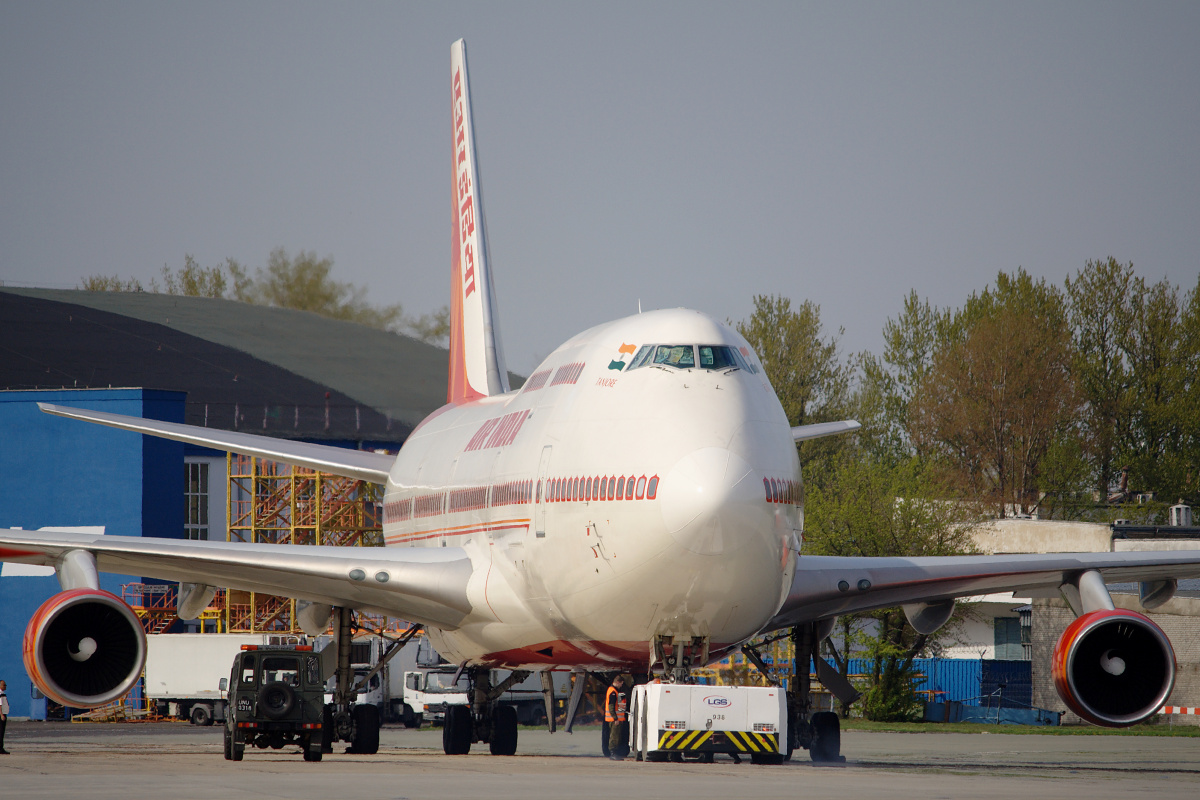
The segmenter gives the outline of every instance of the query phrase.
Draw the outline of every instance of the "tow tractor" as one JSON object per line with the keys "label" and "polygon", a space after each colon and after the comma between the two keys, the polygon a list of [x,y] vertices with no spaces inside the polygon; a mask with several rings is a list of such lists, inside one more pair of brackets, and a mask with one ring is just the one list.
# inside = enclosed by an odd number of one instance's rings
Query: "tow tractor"
{"label": "tow tractor", "polygon": [[808,749],[813,762],[845,761],[840,754],[840,726],[836,712],[811,712],[809,662],[816,662],[820,681],[837,697],[851,703],[858,692],[820,657],[813,659],[818,645],[833,627],[830,621],[800,625],[783,634],[791,639],[794,656],[792,677],[787,688],[781,687],[754,646],[743,646],[743,652],[771,685],[763,687],[698,685],[691,682],[691,669],[708,663],[708,641],[701,636],[680,642],[669,636],[658,636],[653,643],[652,681],[634,688],[631,712],[631,747],[637,761],[683,760],[711,761],[718,752],[739,758],[747,755],[754,764],[779,764],[790,758],[796,748]]}

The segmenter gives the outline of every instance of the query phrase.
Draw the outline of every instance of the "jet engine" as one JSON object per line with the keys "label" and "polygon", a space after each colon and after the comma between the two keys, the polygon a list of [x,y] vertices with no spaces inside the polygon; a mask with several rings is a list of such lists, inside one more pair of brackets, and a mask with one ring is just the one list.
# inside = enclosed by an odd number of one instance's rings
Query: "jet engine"
{"label": "jet engine", "polygon": [[1092,611],[1079,617],[1067,627],[1056,645],[1052,660],[1052,674],[1057,692],[1069,708],[1083,719],[1100,726],[1123,727],[1142,721],[1158,711],[1173,690],[1176,673],[1176,662],[1173,648],[1164,632],[1147,617],[1136,612],[1118,609]]}
{"label": "jet engine", "polygon": [[62,705],[76,707],[96,707],[118,699],[132,688],[142,674],[146,653],[146,640],[141,622],[129,606],[112,594],[98,589],[81,588],[58,593],[49,599],[35,612],[26,629],[23,644],[23,654],[26,670],[33,681],[47,697]]}

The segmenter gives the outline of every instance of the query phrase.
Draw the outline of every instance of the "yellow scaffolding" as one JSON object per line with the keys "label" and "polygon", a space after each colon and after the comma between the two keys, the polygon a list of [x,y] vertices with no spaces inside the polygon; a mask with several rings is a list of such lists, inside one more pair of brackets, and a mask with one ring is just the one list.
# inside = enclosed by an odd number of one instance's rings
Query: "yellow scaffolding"
{"label": "yellow scaffolding", "polygon": [[[231,453],[227,458],[229,485],[227,540],[256,543],[349,546],[383,546],[382,525],[379,488],[371,483],[322,473],[306,468]],[[224,610],[224,629],[229,632],[297,632],[294,600],[250,592],[229,591]]]}

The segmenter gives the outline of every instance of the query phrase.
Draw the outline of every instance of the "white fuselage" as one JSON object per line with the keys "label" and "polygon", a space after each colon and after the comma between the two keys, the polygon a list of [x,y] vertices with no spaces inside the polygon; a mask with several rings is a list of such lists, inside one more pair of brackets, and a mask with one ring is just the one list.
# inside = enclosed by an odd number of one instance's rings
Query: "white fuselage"
{"label": "white fuselage", "polygon": [[[392,468],[385,495],[384,534],[388,546],[465,547],[476,568],[467,592],[473,611],[455,631],[429,631],[439,651],[449,659],[514,667],[523,665],[646,666],[655,636],[707,637],[713,657],[751,637],[776,612],[786,594],[803,527],[799,462],[784,413],[746,341],[731,329],[699,313],[680,309],[642,314],[589,329],[563,344],[540,365],[521,390],[439,410],[412,432]],[[676,346],[677,363],[629,365],[644,345]],[[736,348],[744,359],[740,367],[706,368],[703,360],[715,347]]]}

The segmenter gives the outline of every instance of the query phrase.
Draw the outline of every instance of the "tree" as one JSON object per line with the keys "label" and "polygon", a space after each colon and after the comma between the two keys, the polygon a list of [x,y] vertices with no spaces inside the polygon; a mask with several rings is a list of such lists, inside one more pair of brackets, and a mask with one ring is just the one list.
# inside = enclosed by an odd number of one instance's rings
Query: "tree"
{"label": "tree", "polygon": [[819,306],[806,300],[794,311],[789,298],[759,295],[754,298],[755,308],[749,320],[738,322],[735,327],[757,352],[767,376],[779,399],[791,425],[802,425],[821,418],[838,416],[844,408],[848,393],[850,370],[841,363],[838,356],[837,336],[824,339]]}
{"label": "tree", "polygon": [[[810,490],[806,504],[805,553],[845,556],[929,556],[974,553],[972,525],[980,516],[978,505],[947,500],[952,495],[912,457],[898,464],[886,464],[850,450],[842,452],[832,479]],[[829,641],[828,645],[842,675],[846,676],[851,650],[857,648],[873,660],[871,686],[864,698],[864,712],[872,719],[906,719],[915,711],[916,697],[912,690],[912,662],[916,656],[953,631],[952,623],[931,636],[916,634],[901,611],[895,608],[840,617],[842,652]]]}
{"label": "tree", "polygon": [[933,357],[941,341],[947,339],[952,317],[949,312],[932,307],[928,301],[921,301],[914,290],[905,298],[903,312],[895,319],[888,319],[883,330],[885,346],[882,358],[869,353],[860,354],[859,361],[862,375],[856,402],[865,431],[862,440],[877,443],[882,448],[879,452],[895,459],[902,459],[912,454],[914,445],[909,429],[909,407],[932,366]]}
{"label": "tree", "polygon": [[318,258],[315,253],[302,250],[292,258],[283,247],[272,250],[265,271],[260,269],[253,283],[245,286],[246,299],[258,304],[309,311],[325,316],[388,330],[396,330],[403,319],[402,310],[399,304],[375,308],[365,301],[366,289],[347,282],[340,282],[332,279],[333,257]]}
{"label": "tree", "polygon": [[1135,277],[1129,299],[1129,324],[1121,343],[1129,369],[1129,427],[1124,443],[1132,484],[1144,491],[1154,491],[1169,500],[1188,492],[1187,436],[1185,428],[1196,402],[1192,389],[1195,377],[1196,354],[1185,323],[1185,314],[1180,302],[1178,288],[1165,280],[1149,286],[1141,277]]}
{"label": "tree", "polygon": [[910,432],[915,442],[953,476],[962,489],[991,500],[1001,517],[1013,510],[1028,514],[1039,504],[1042,462],[1054,442],[1072,425],[1079,408],[1071,372],[1070,342],[1061,294],[1041,281],[1036,283],[1021,269],[1015,276],[999,275],[996,288],[972,297],[952,321],[910,410]]}
{"label": "tree", "polygon": [[1078,387],[1087,409],[1080,420],[1085,432],[1093,485],[1098,496],[1103,500],[1107,496],[1109,482],[1116,471],[1114,462],[1122,429],[1128,422],[1128,377],[1122,346],[1130,322],[1128,298],[1134,277],[1133,263],[1122,265],[1110,256],[1107,260],[1089,260],[1072,281],[1069,276],[1065,282],[1075,350],[1073,367]]}
{"label": "tree", "polygon": [[[332,257],[318,258],[315,253],[301,251],[293,259],[283,247],[271,251],[266,270],[259,269],[253,276],[238,262],[228,257],[222,265],[205,268],[190,255],[185,255],[184,266],[175,271],[165,264],[161,270],[163,285],[151,279],[149,291],[168,294],[232,299],[253,304],[298,309],[398,333],[405,332],[431,344],[444,346],[449,334],[449,310],[444,305],[440,310],[412,319],[405,317],[399,304],[380,307],[371,305],[365,300],[367,289],[334,280],[332,274],[334,263]],[[123,281],[117,277],[93,276],[84,280],[80,288],[90,291],[144,291],[141,283],[135,278]]]}
{"label": "tree", "polygon": [[[178,272],[174,272],[165,264],[161,270],[166,294],[218,298],[226,296],[227,280],[221,266],[206,268],[199,265],[191,255],[185,255],[185,265]],[[226,259],[226,268],[236,275],[241,266],[231,259]],[[151,280],[152,291],[158,292],[159,288],[156,281]]]}

